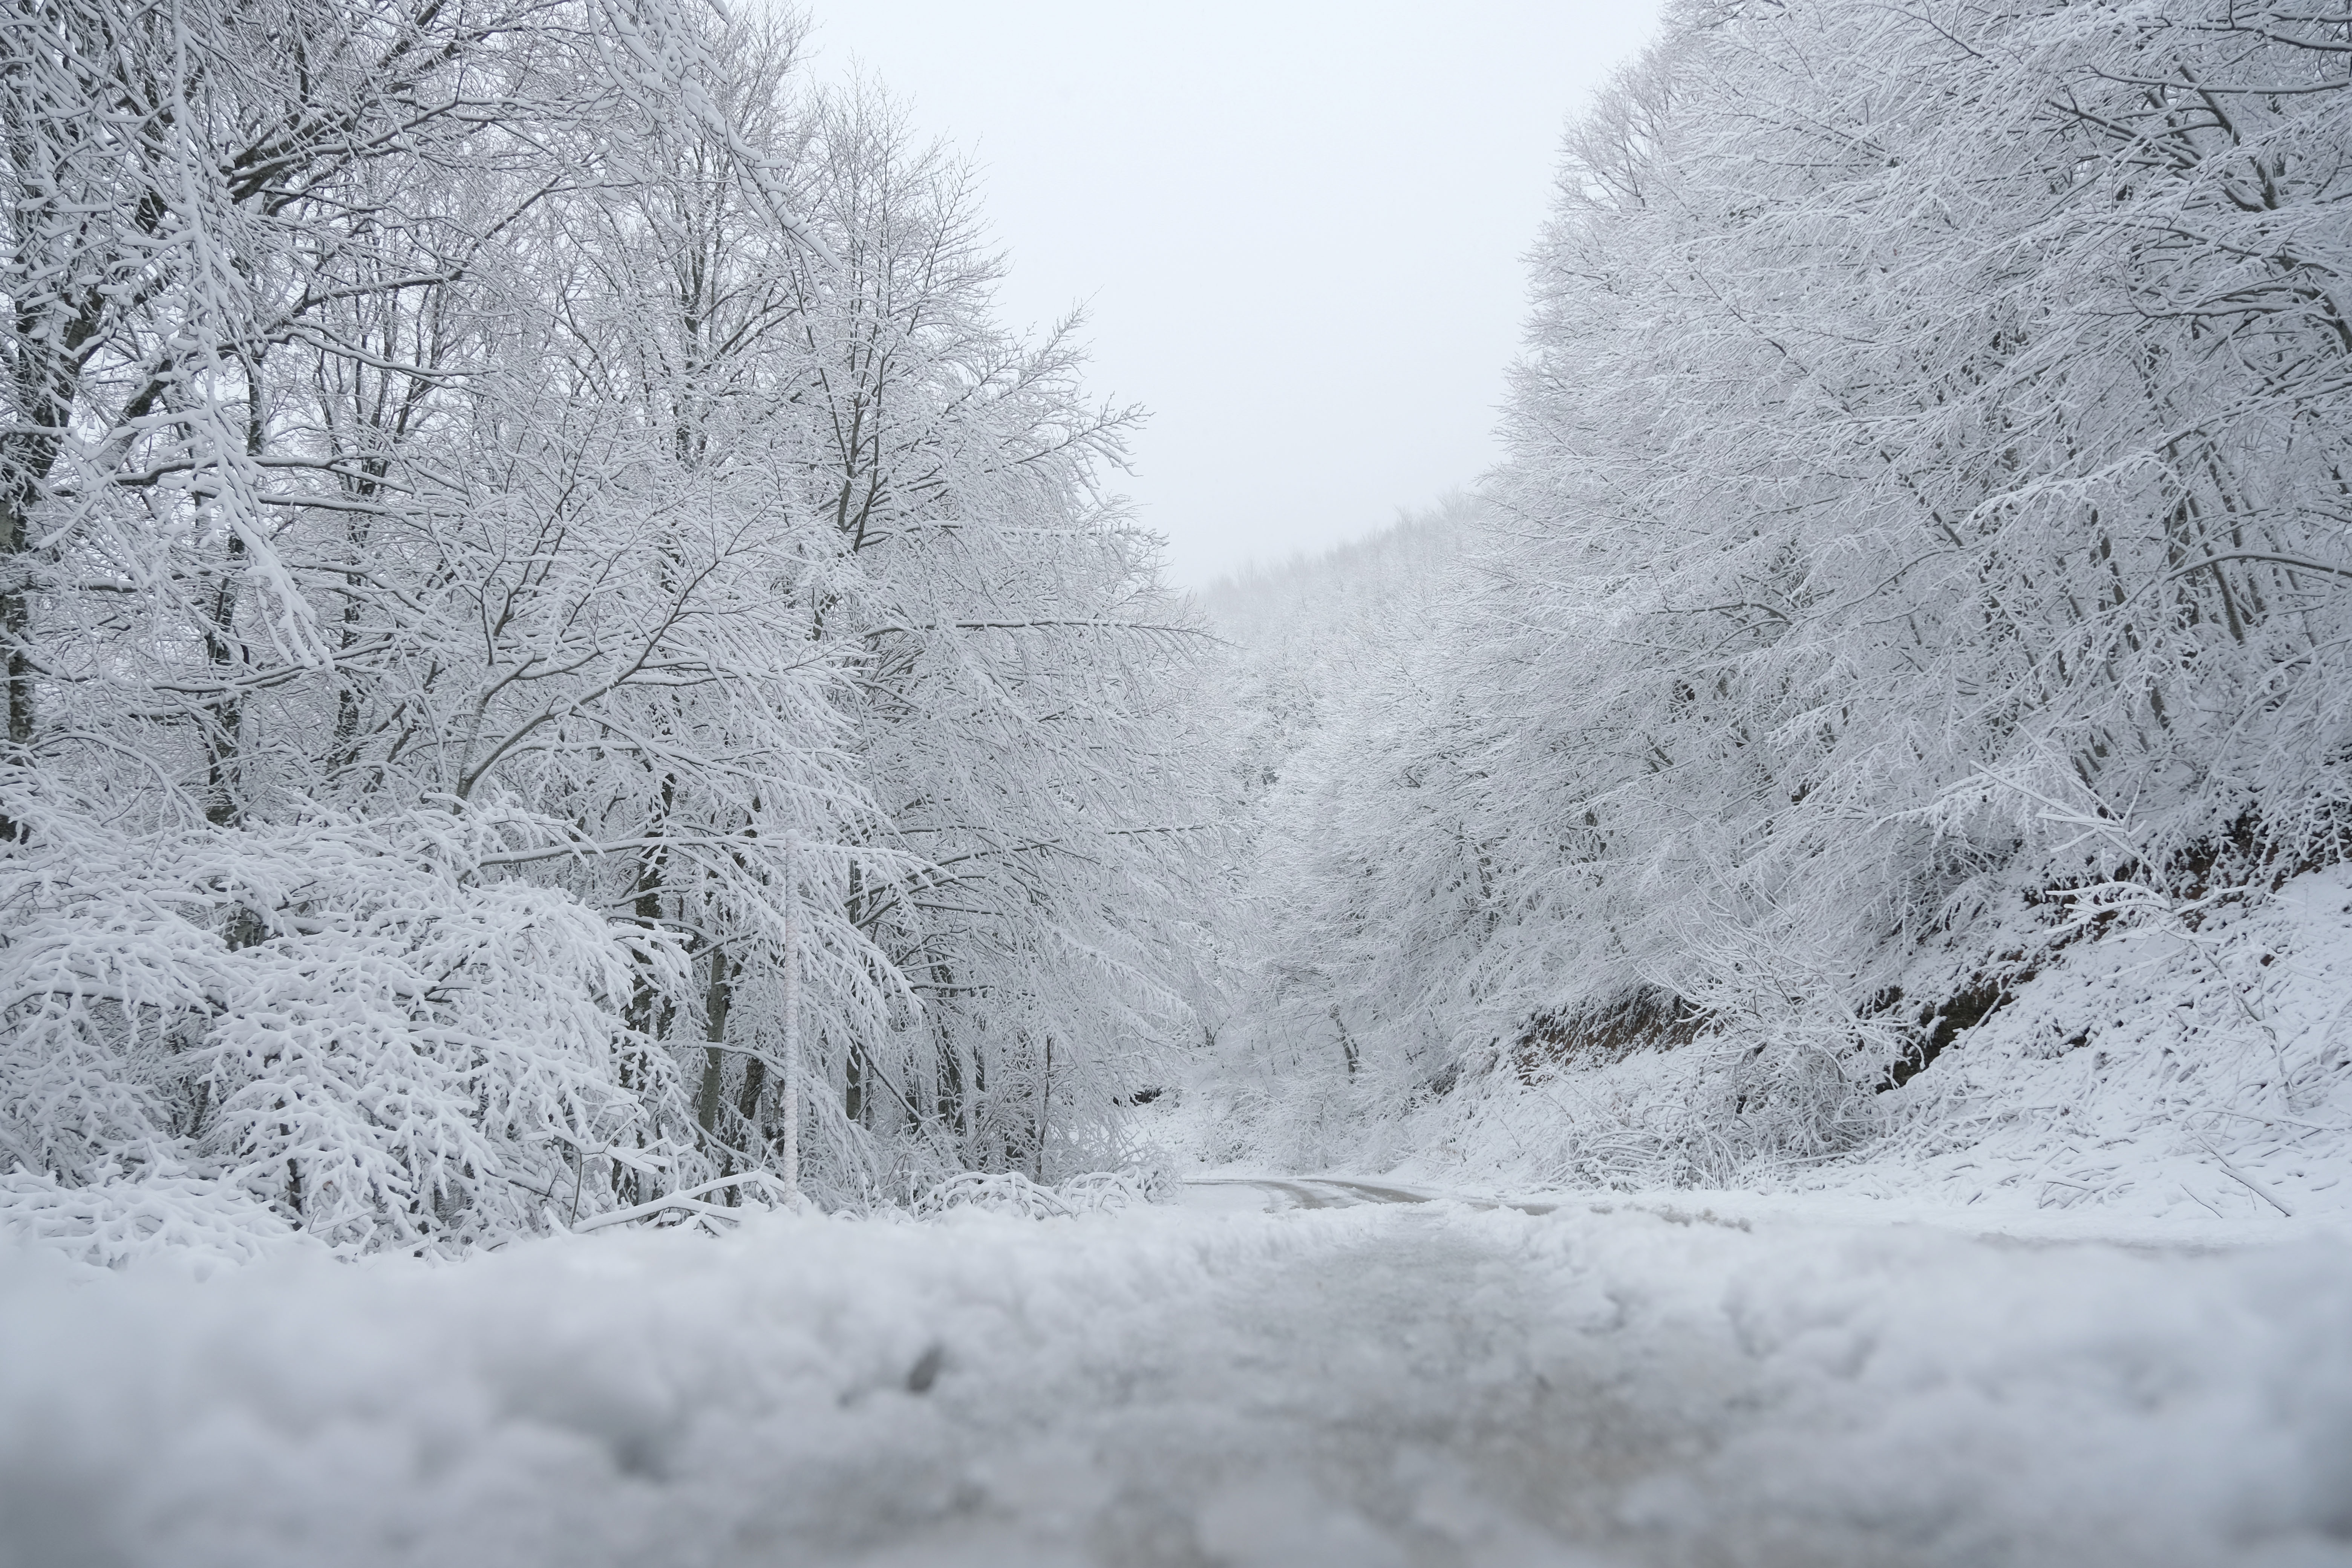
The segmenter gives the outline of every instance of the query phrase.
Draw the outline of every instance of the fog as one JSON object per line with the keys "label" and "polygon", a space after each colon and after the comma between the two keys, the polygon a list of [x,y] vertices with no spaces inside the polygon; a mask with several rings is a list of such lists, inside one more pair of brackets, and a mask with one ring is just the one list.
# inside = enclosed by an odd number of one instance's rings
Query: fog
{"label": "fog", "polygon": [[1149,524],[1166,535],[1177,580],[1199,585],[1253,559],[1270,562],[1363,534],[1474,479],[1497,458],[1490,428],[1526,311],[1522,258],[1542,221],[1561,128],[1591,90],[1643,45],[1657,15],[1650,3],[1310,4],[1109,7],[1052,0],[972,6],[940,0],[875,0],[817,9],[814,64],[822,77],[866,71],[909,102],[918,126],[967,149],[984,168],[987,209],[1013,265],[1002,299],[1010,319],[1042,323],[1083,302],[1099,391],[1152,410],[1124,486]]}

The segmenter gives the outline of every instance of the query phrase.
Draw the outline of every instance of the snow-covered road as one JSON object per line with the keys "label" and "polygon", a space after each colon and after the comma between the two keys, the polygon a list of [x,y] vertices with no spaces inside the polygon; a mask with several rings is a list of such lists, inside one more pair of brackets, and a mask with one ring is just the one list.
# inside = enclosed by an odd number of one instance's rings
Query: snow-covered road
{"label": "snow-covered road", "polygon": [[536,1242],[458,1266],[285,1259],[201,1283],[163,1275],[90,1277],[28,1254],[0,1254],[0,1559],[13,1565],[540,1564],[2352,1564],[2352,1247],[2322,1231],[2230,1248],[2126,1247],[1748,1198],[1561,1199],[1551,1212],[1431,1203],[1380,1183],[1286,1179],[1192,1188],[1188,1205],[1043,1222],[971,1213],[929,1225],[767,1218],[724,1240],[654,1234]]}

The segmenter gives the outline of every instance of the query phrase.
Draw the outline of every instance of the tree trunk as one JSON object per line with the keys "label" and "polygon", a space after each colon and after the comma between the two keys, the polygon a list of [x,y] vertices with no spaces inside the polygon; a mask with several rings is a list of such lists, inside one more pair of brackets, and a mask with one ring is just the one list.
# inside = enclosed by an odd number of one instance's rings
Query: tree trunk
{"label": "tree trunk", "polygon": [[698,1123],[707,1139],[715,1133],[721,1100],[726,1054],[724,1048],[727,1023],[731,1005],[733,966],[723,948],[714,947],[710,956],[710,972],[706,995],[706,1050],[697,1109]]}

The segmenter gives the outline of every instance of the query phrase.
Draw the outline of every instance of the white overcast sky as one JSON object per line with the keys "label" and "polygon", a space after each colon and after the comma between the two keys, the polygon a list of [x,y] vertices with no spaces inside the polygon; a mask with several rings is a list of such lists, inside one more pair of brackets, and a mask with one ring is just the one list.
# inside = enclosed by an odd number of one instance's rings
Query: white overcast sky
{"label": "white overcast sky", "polygon": [[916,124],[972,153],[984,171],[987,211],[1013,268],[1000,302],[1013,324],[1042,323],[1084,302],[1097,390],[1151,409],[1122,489],[1168,544],[1176,580],[1196,587],[1254,560],[1268,563],[1367,533],[1474,480],[1496,459],[1494,413],[1527,308],[1522,258],[1543,218],[1560,131],[1586,96],[1645,42],[1657,17],[1654,0],[1200,1],[1181,5],[1069,0],[812,0],[814,65],[821,79],[866,70],[910,104]]}

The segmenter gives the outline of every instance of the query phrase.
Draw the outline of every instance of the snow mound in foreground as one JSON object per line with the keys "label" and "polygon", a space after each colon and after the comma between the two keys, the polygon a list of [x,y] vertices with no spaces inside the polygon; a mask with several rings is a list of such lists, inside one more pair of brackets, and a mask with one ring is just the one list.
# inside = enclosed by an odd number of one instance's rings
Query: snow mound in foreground
{"label": "snow mound in foreground", "polygon": [[27,1249],[0,1253],[0,1563],[262,1567],[279,1564],[1255,1563],[2091,1564],[2352,1564],[2352,1246],[2318,1231],[2263,1247],[2199,1253],[1976,1237],[1937,1224],[1853,1223],[1792,1198],[1727,1219],[1659,1198],[1577,1204],[1545,1216],[1446,1205],[1239,1215],[1143,1209],[1039,1222],[966,1210],[931,1225],[760,1216],[726,1239],[642,1233],[533,1241],[459,1264],[279,1257],[201,1282],[147,1268],[100,1275]]}

